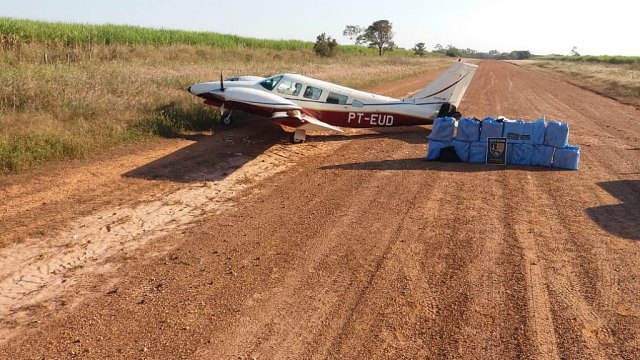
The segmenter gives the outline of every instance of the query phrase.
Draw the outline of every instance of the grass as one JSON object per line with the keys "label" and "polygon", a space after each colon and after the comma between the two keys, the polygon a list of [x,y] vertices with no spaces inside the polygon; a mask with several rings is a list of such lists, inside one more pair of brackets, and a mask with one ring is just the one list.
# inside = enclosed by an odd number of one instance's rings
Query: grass
{"label": "grass", "polygon": [[543,60],[530,62],[526,66],[531,67],[540,71],[548,73],[565,78],[579,86],[589,89],[605,96],[615,99],[623,103],[633,105],[640,108],[640,63],[618,63],[600,62]]}
{"label": "grass", "polygon": [[[182,45],[214,47],[220,49],[233,49],[242,48],[253,49],[286,50],[290,51],[301,50],[312,50],[314,43],[300,40],[283,40],[259,39],[219,33],[149,28],[134,26],[105,24],[101,25],[38,21],[0,17],[0,48],[19,47],[25,44],[40,43],[45,43],[52,47],[77,48],[92,48],[97,46],[114,45],[148,45],[159,46]],[[362,46],[348,45],[338,45],[338,52],[350,54],[369,55],[376,55],[378,50]],[[399,49],[387,55],[413,55],[413,51]]]}
{"label": "grass", "polygon": [[29,34],[28,40],[6,41],[0,47],[0,165],[0,174],[16,173],[45,163],[85,157],[90,154],[106,152],[116,146],[161,137],[176,137],[188,132],[207,130],[219,116],[217,110],[204,106],[200,99],[185,92],[187,85],[219,78],[220,70],[227,77],[250,74],[263,76],[280,72],[295,72],[357,88],[368,87],[384,81],[394,80],[446,66],[448,59],[405,56],[380,56],[354,51],[341,52],[333,59],[318,58],[308,49],[253,48],[242,46],[223,47],[177,44],[74,43],[70,45]]}
{"label": "grass", "polygon": [[537,59],[542,60],[561,61],[570,62],[585,62],[596,63],[619,64],[640,64],[640,56],[551,56],[549,57],[542,57]]}

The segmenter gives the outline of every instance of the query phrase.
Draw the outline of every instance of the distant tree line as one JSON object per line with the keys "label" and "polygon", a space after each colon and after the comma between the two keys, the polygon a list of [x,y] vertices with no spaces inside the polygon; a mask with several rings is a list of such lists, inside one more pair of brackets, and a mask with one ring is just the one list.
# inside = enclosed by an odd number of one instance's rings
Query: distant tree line
{"label": "distant tree line", "polygon": [[[392,30],[393,24],[387,20],[377,20],[367,27],[356,25],[347,25],[343,31],[343,35],[354,41],[356,45],[367,45],[368,47],[377,49],[380,56],[387,52],[398,48],[393,39],[395,34]],[[437,44],[432,53],[439,53],[451,57],[459,57],[485,59],[514,60],[519,60],[531,58],[532,54],[528,50],[505,52],[501,52],[497,50],[492,50],[488,52],[480,52],[469,48],[463,49],[450,45],[444,47],[440,44]],[[329,57],[335,55],[337,46],[336,40],[323,34],[319,35],[313,49],[318,56]],[[412,49],[417,56],[423,56],[427,54],[426,46],[424,42],[418,42]],[[574,47],[573,52],[577,49]]]}
{"label": "distant tree line", "polygon": [[450,57],[459,57],[470,58],[487,59],[510,60],[520,60],[532,58],[531,52],[527,50],[523,50],[507,52],[501,52],[497,50],[491,50],[488,52],[481,52],[468,48],[464,49],[458,48],[452,45],[448,45],[447,47],[443,47],[441,44],[437,44],[434,48],[433,52],[443,54]]}

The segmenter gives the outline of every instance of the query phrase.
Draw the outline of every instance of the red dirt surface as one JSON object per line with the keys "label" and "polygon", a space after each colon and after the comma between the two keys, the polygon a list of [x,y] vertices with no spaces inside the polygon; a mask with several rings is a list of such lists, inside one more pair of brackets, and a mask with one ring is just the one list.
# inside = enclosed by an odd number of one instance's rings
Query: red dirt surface
{"label": "red dirt surface", "polygon": [[[301,145],[288,146],[281,130],[261,118],[242,122],[234,128],[181,140],[167,140],[125,150],[109,159],[65,165],[58,168],[4,179],[0,194],[0,359],[129,358],[273,359],[278,358],[536,359],[637,358],[640,353],[640,146],[640,111],[563,82],[502,62],[482,62],[459,109],[466,115],[561,119],[571,123],[571,143],[582,146],[581,169],[576,172],[534,168],[422,162],[429,127],[349,132],[345,135],[317,134]],[[438,74],[430,74],[405,86],[390,85],[391,95],[402,96],[421,87]]]}

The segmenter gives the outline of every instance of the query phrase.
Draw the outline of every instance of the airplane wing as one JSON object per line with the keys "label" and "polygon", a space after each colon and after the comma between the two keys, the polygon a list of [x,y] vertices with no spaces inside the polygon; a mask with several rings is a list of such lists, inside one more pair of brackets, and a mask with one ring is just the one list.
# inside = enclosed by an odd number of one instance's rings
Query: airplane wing
{"label": "airplane wing", "polygon": [[278,123],[296,128],[302,130],[329,131],[344,132],[341,128],[328,124],[317,119],[316,118],[296,110],[292,111],[282,111],[273,113],[271,120]]}

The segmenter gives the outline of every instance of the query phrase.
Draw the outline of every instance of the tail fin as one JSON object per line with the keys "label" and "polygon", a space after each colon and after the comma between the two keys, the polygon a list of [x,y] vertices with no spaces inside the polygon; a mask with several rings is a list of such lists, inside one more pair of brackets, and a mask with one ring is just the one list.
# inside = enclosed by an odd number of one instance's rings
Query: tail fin
{"label": "tail fin", "polygon": [[428,85],[422,90],[404,100],[418,104],[431,103],[449,103],[457,108],[478,66],[476,65],[458,62],[453,65],[443,74],[434,81]]}

